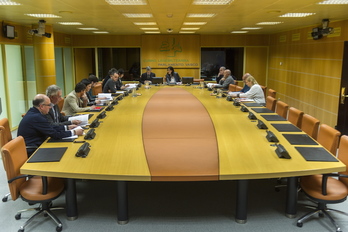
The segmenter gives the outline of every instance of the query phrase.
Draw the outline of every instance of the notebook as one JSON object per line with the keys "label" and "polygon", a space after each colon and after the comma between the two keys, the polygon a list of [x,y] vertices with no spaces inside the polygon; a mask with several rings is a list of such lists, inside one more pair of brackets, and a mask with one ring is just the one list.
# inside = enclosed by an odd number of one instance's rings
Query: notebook
{"label": "notebook", "polygon": [[67,149],[67,147],[58,147],[56,148],[39,148],[30,158],[27,162],[29,163],[42,162],[59,162]]}
{"label": "notebook", "polygon": [[306,161],[314,161],[333,162],[338,162],[338,160],[330,153],[323,148],[319,147],[295,147],[303,157]]}

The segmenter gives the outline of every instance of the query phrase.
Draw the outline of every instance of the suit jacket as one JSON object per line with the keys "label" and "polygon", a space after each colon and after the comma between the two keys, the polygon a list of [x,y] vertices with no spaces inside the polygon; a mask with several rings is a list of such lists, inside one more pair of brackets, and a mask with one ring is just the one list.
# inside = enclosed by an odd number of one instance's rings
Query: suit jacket
{"label": "suit jacket", "polygon": [[[228,89],[230,84],[235,84],[235,81],[232,76],[230,76],[225,79],[227,80],[224,80],[222,84],[219,84],[214,86],[215,88],[219,88]],[[221,83],[221,80],[220,81]]]}
{"label": "suit jacket", "polygon": [[72,115],[79,112],[83,112],[91,109],[91,107],[82,107],[83,103],[83,101],[77,96],[75,91],[70,92],[65,99],[64,104],[62,110],[65,114],[66,115]]}
{"label": "suit jacket", "polygon": [[[180,82],[181,80],[181,79],[178,73],[177,72],[173,72],[173,75],[175,79],[175,82]],[[170,83],[171,79],[171,77],[167,72],[166,77],[167,84],[168,83]]]}
{"label": "suit jacket", "polygon": [[[55,126],[50,124],[45,115],[42,115],[40,111],[36,107],[31,107],[22,119],[18,127],[17,136],[23,136],[24,140],[25,140],[26,146],[39,147],[49,136],[55,139],[59,139],[73,135],[71,131],[65,131],[65,127],[62,125]],[[28,149],[29,156],[36,149]]]}
{"label": "suit jacket", "polygon": [[142,74],[140,80],[140,81],[143,85],[146,80],[152,81],[152,78],[157,76],[155,75],[156,74],[151,72],[149,78],[148,77],[146,72]]}
{"label": "suit jacket", "polygon": [[[50,112],[46,115],[45,115],[47,119],[50,123],[52,125],[56,125],[54,126],[61,125],[70,125],[72,124],[71,121],[68,120],[69,116],[66,116],[62,115],[59,109],[58,105],[54,105],[49,111]],[[55,111],[58,121],[58,122],[55,121],[55,117],[54,113]]]}

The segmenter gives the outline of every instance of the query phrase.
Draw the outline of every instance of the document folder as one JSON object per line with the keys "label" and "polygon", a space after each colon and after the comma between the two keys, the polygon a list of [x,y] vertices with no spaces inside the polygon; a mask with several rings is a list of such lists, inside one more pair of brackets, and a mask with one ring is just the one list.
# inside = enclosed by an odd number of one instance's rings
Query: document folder
{"label": "document folder", "polygon": [[338,162],[338,161],[333,155],[323,148],[321,147],[295,147],[304,158],[307,161],[314,161],[333,162]]}
{"label": "document folder", "polygon": [[67,147],[58,147],[56,148],[39,148],[30,158],[27,162],[29,163],[44,162],[59,162],[67,149]]}
{"label": "document folder", "polygon": [[262,117],[268,121],[286,121],[286,119],[278,115],[261,115]]}
{"label": "document folder", "polygon": [[310,137],[306,134],[283,134],[283,135],[287,140],[290,144],[295,145],[318,145],[318,143],[316,142]]}
{"label": "document folder", "polygon": [[275,113],[273,111],[267,108],[250,108],[257,113]]}
{"label": "document folder", "polygon": [[292,124],[271,124],[277,131],[282,132],[301,132],[302,130]]}

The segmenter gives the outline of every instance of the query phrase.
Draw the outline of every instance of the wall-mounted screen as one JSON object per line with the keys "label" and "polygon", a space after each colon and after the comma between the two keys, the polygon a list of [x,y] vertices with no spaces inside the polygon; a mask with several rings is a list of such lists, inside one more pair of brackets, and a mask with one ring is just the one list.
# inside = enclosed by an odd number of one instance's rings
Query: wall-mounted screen
{"label": "wall-mounted screen", "polygon": [[4,35],[5,37],[10,39],[14,39],[15,37],[15,27],[11,25],[5,25],[4,27],[3,25]]}

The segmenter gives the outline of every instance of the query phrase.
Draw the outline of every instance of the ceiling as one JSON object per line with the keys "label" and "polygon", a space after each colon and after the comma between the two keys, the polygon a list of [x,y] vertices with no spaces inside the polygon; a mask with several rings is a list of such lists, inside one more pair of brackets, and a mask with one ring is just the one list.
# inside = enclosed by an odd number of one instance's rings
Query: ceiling
{"label": "ceiling", "polygon": [[[70,34],[93,34],[93,31],[85,31],[76,29],[80,27],[90,27],[97,28],[101,31],[106,31],[113,35],[117,34],[128,35],[138,35],[145,34],[145,31],[139,28],[148,27],[158,27],[161,34],[168,34],[168,29],[172,29],[172,33],[178,34],[182,27],[189,28],[200,28],[197,30],[192,30],[197,34],[229,34],[235,30],[240,30],[244,27],[255,27],[258,22],[284,22],[277,25],[261,25],[262,29],[256,30],[247,30],[249,34],[270,34],[302,27],[311,26],[320,26],[322,19],[328,18],[331,22],[348,19],[348,5],[317,5],[321,0],[235,0],[228,5],[212,5],[208,6],[192,4],[193,0],[146,0],[147,5],[140,5],[122,6],[110,5],[104,0],[12,0],[12,1],[23,4],[18,6],[0,6],[0,19],[4,21],[9,21],[23,25],[29,25],[37,24],[40,19],[46,20],[46,23],[53,25],[54,31]],[[280,18],[279,16],[286,13],[315,13],[315,15],[302,18]],[[151,18],[126,18],[122,13],[150,13],[154,16]],[[191,13],[212,13],[217,14],[212,18],[188,18],[187,15]],[[54,14],[62,17],[60,18],[33,18],[24,14]],[[183,22],[208,22],[202,26],[184,26]],[[81,22],[83,26],[69,26],[57,24],[60,22]],[[157,26],[139,26],[134,24],[134,22],[156,22]]]}

